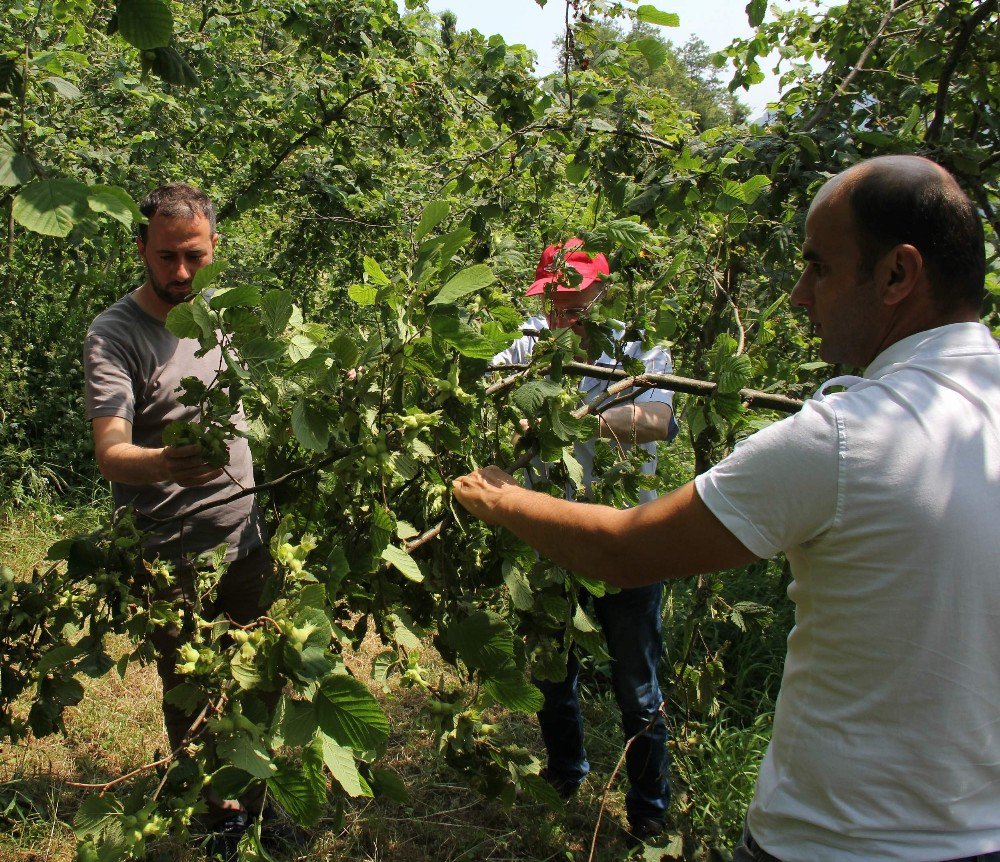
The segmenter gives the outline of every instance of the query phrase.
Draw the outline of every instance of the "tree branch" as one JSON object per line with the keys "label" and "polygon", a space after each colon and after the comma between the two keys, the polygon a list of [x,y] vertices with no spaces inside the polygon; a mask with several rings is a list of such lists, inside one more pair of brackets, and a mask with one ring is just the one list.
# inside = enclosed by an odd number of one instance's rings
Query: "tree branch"
{"label": "tree branch", "polygon": [[379,86],[375,84],[356,92],[350,96],[334,109],[323,111],[319,122],[303,132],[274,156],[270,164],[264,168],[257,166],[258,173],[241,188],[232,194],[228,202],[219,209],[217,220],[222,221],[238,212],[241,198],[261,187],[266,182],[271,179],[277,170],[290,155],[302,147],[310,138],[326,129],[336,121],[342,119],[348,107],[357,100],[378,90]]}
{"label": "tree branch", "polygon": [[898,13],[900,7],[895,0],[891,0],[890,4],[874,36],[865,47],[854,66],[837,88],[835,92],[806,122],[803,127],[804,132],[810,131],[827,117],[833,109],[835,101],[844,94],[852,82],[863,69],[866,62],[872,52],[881,39],[894,15]]}
{"label": "tree branch", "polygon": [[[665,374],[646,374],[631,376],[625,371],[571,361],[563,366],[563,372],[579,376],[590,376],[598,379],[627,381],[629,386],[642,386],[702,396],[711,396],[717,393],[717,383]],[[798,412],[802,405],[803,401],[787,396],[745,388],[738,391],[740,398],[749,409],[770,409],[789,414]],[[487,388],[486,394],[491,395],[511,389],[523,376],[530,366],[526,366],[503,380]],[[488,370],[508,370],[513,366],[495,366]]]}
{"label": "tree branch", "polygon": [[935,144],[939,140],[944,124],[951,80],[962,56],[967,49],[972,36],[989,15],[997,11],[999,0],[987,0],[975,12],[963,21],[956,39],[940,73],[933,119],[925,137],[926,143]]}

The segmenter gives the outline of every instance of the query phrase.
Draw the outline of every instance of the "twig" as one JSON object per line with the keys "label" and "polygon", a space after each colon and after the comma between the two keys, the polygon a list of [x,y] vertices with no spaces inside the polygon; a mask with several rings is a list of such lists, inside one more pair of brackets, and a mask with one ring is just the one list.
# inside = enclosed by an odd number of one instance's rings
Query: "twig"
{"label": "twig", "polygon": [[347,456],[353,450],[347,449],[334,452],[305,467],[299,468],[273,480],[258,485],[252,486],[221,500],[207,503],[177,515],[162,519],[143,514],[143,518],[157,525],[164,525],[186,519],[218,506],[225,505],[247,496],[279,487],[289,481],[315,472],[339,459]]}
{"label": "twig", "polygon": [[[82,789],[99,789],[101,795],[111,788],[137,775],[166,764],[173,760],[186,746],[194,736],[203,722],[212,703],[208,702],[204,707],[190,727],[181,742],[176,749],[166,756],[154,762],[139,767],[117,778],[107,782],[95,784],[69,781],[65,782],[67,786]],[[154,793],[153,798],[157,797],[166,779],[165,775],[160,785]]]}
{"label": "twig", "polygon": [[662,701],[656,713],[649,721],[645,727],[628,740],[623,751],[618,760],[614,769],[603,790],[599,809],[595,824],[588,862],[594,862],[597,846],[597,841],[602,819],[607,806],[608,796],[616,778],[625,762],[628,753],[635,740],[640,736],[649,732],[661,716],[666,720],[666,715]]}

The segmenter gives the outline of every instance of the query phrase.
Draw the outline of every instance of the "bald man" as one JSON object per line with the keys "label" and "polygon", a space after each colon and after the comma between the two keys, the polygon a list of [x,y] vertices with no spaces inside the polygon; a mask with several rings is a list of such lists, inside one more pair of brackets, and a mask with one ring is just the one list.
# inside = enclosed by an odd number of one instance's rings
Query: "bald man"
{"label": "bald man", "polygon": [[456,480],[455,495],[470,513],[503,526],[564,567],[621,586],[729,569],[784,552],[792,567],[789,595],[796,607],[772,734],[734,862],[1000,861],[1000,351],[980,317],[986,269],[983,228],[975,208],[946,170],[923,158],[891,155],[859,163],[823,185],[809,210],[803,252],[805,268],[790,297],[805,310],[822,341],[820,356],[864,372],[827,381],[799,413],[752,435],[714,468],[663,498],[627,511],[560,500],[524,489],[493,466]]}

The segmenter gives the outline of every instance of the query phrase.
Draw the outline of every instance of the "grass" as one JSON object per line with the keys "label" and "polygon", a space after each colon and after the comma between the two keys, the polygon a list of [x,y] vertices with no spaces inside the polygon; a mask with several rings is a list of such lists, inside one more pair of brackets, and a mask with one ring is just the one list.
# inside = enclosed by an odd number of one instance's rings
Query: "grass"
{"label": "grass", "polygon": [[[519,799],[511,808],[484,798],[466,786],[437,755],[432,734],[420,725],[420,698],[409,689],[380,696],[394,732],[381,766],[395,772],[410,789],[409,801],[353,800],[342,813],[332,809],[310,832],[273,854],[274,862],[350,859],[354,862],[557,862],[588,862],[594,844],[593,862],[608,862],[629,857],[623,829],[625,779],[620,777],[604,792],[623,750],[617,710],[601,669],[584,665],[583,696],[592,775],[562,813]],[[18,746],[0,745],[0,862],[69,862],[73,857],[72,819],[86,792],[69,786],[67,782],[98,783],[150,762],[166,745],[159,708],[159,683],[154,668],[132,665],[123,680],[113,671],[99,680],[84,679],[85,699],[66,713],[66,735],[28,741]],[[768,716],[755,723],[726,715],[723,720],[680,728],[673,744],[676,839],[686,846],[685,860],[726,859],[726,849],[736,837],[768,731]],[[41,510],[8,516],[0,543],[0,558],[22,576],[43,564],[46,550],[59,536],[90,529],[98,513],[90,507],[60,514]],[[500,740],[525,746],[541,759],[544,751],[532,716],[499,715]],[[373,635],[356,654],[344,656],[362,678],[381,646]],[[186,847],[162,843],[157,849],[163,862],[188,862],[203,857]],[[648,853],[643,859],[681,859],[681,855]],[[429,651],[422,663],[434,665]]]}

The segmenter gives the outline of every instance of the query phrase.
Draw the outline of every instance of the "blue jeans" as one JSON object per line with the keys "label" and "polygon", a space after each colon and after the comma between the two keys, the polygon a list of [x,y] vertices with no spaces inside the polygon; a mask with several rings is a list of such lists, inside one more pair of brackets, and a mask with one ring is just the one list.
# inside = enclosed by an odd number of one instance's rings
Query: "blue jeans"
{"label": "blue jeans", "polygon": [[[669,761],[666,746],[667,730],[660,710],[662,696],[657,677],[657,667],[662,652],[661,615],[662,584],[625,590],[593,600],[594,611],[605,635],[610,656],[613,689],[621,714],[625,741],[639,734],[628,749],[625,762],[630,785],[626,798],[626,810],[630,824],[646,818],[663,823],[670,796],[668,779]],[[567,658],[567,677],[561,682],[537,681],[546,701],[538,717],[548,757],[547,770],[552,779],[568,786],[578,785],[589,772],[578,693],[579,664],[572,648]]]}
{"label": "blue jeans", "polygon": [[[749,831],[748,827],[744,824],[744,831],[740,842],[733,850],[733,862],[781,862],[777,858],[770,854],[758,845]],[[1000,851],[952,860],[946,862],[1000,862]]]}

